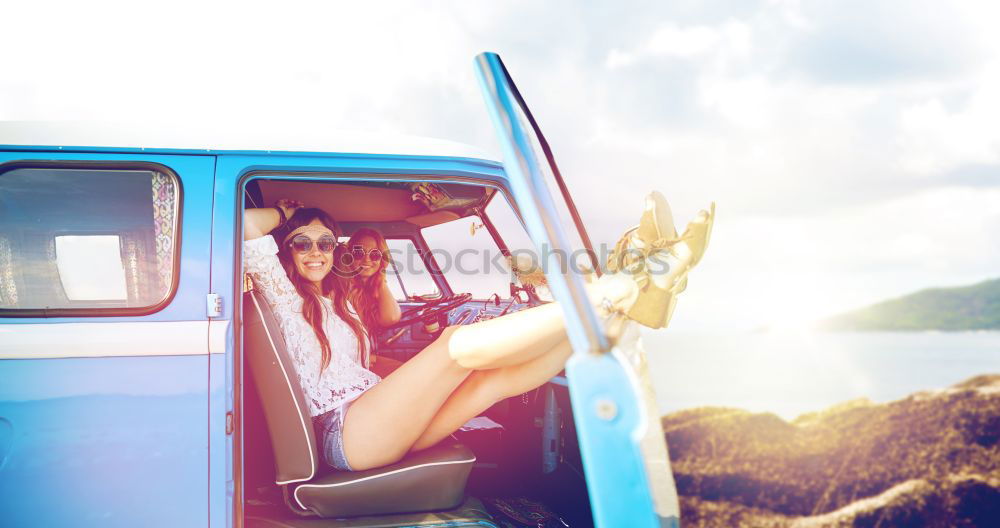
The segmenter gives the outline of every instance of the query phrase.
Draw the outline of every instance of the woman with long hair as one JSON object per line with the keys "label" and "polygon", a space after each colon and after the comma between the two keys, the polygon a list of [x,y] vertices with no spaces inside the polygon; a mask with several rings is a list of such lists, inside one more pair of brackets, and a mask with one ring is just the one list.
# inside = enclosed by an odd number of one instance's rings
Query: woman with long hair
{"label": "woman with long hair", "polygon": [[[402,459],[408,452],[433,446],[496,402],[538,387],[562,369],[571,352],[560,305],[551,303],[469,325],[444,328],[436,340],[383,379],[363,366],[368,347],[367,332],[357,314],[364,318],[365,306],[376,306],[380,322],[398,318],[398,306],[384,285],[384,274],[378,274],[378,304],[359,300],[360,307],[349,302],[349,286],[332,272],[339,231],[335,222],[319,209],[302,208],[302,204],[282,200],[274,208],[246,209],[244,219],[244,263],[275,313],[319,433],[325,462],[341,470],[361,470],[387,465]],[[714,212],[702,211],[679,238],[664,198],[656,192],[649,195],[639,226],[626,233],[613,256],[613,268],[620,271],[606,275],[588,289],[590,300],[614,330],[625,317],[653,327],[666,327],[677,295],[686,287],[686,272],[700,260],[709,238]],[[367,295],[367,288],[358,288],[358,295]]]}
{"label": "woman with long hair", "polygon": [[[398,303],[387,286],[386,273],[391,257],[385,238],[376,230],[369,228],[361,228],[356,230],[343,248],[342,253],[337,259],[347,286],[347,300],[356,311],[369,336],[369,344],[374,350],[375,338],[380,330],[395,323],[400,319],[401,311]],[[401,362],[383,357],[377,357],[371,352],[366,363],[367,368],[384,377],[400,366]]]}
{"label": "woman with long hair", "polygon": [[385,239],[378,231],[368,228],[361,228],[356,231],[347,242],[342,261],[349,265],[347,300],[356,308],[361,320],[369,331],[375,331],[398,321],[400,316],[400,309],[387,285],[386,278],[386,271],[389,261],[389,251]]}

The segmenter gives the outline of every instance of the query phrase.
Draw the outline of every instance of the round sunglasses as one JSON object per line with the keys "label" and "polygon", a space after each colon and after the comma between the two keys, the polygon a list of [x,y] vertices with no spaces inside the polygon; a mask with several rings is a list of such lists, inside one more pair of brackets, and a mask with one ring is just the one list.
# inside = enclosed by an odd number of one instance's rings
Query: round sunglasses
{"label": "round sunglasses", "polygon": [[[351,248],[351,254],[354,259],[359,260],[364,260],[366,253],[364,246],[356,245]],[[374,248],[367,252],[367,257],[373,262],[377,262],[381,260],[383,256],[383,254],[381,250]]]}
{"label": "round sunglasses", "polygon": [[300,254],[306,254],[312,251],[315,246],[321,253],[332,253],[338,243],[331,235],[322,235],[318,240],[314,240],[304,234],[299,234],[292,238],[288,243],[293,250]]}

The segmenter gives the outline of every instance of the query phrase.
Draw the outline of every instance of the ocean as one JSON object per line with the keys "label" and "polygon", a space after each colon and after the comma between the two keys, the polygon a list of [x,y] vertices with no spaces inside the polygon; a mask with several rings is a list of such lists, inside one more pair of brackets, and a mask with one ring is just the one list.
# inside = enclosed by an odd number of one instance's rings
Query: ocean
{"label": "ocean", "polygon": [[918,391],[943,388],[980,374],[1000,374],[1000,332],[841,333],[803,331],[705,334],[675,333],[668,331],[645,332],[643,338],[658,403],[663,413],[701,406],[735,407],[757,412],[772,412],[790,421],[801,413],[821,410],[842,402],[862,398],[878,403],[899,399]]}

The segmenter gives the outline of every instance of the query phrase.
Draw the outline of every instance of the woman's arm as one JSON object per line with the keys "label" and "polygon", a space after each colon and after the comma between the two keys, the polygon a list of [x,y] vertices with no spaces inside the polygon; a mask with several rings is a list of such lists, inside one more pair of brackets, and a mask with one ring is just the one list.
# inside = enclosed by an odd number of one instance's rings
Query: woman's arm
{"label": "woman's arm", "polygon": [[[274,207],[249,209],[244,211],[244,242],[243,261],[244,271],[250,274],[279,317],[290,317],[294,307],[301,302],[301,298],[285,272],[277,256],[278,248],[273,238],[266,235],[279,225],[280,215]],[[280,200],[277,206],[281,206],[288,219],[301,204],[286,200]]]}
{"label": "woman's arm", "polygon": [[379,306],[379,315],[380,323],[383,327],[391,325],[399,321],[401,314],[400,306],[387,286],[386,276],[382,274],[383,279],[377,294]]}
{"label": "woman's arm", "polygon": [[261,237],[269,233],[281,224],[282,218],[276,207],[280,207],[285,214],[284,219],[286,220],[292,216],[297,209],[302,207],[301,203],[290,200],[282,199],[277,202],[275,207],[257,208],[246,209],[244,212],[243,227],[244,225],[244,240],[249,240]]}

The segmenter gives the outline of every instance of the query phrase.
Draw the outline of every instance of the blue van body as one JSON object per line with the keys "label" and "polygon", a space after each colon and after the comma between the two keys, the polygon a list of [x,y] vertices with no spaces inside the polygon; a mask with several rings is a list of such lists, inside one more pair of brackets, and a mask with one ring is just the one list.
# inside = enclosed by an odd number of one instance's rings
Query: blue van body
{"label": "blue van body", "polygon": [[[159,167],[175,176],[179,195],[175,279],[165,303],[148,313],[127,315],[0,310],[0,525],[12,527],[43,526],[240,526],[242,461],[233,442],[240,422],[234,417],[240,361],[235,324],[242,285],[239,226],[244,185],[256,174],[327,181],[343,179],[421,181],[430,173],[440,182],[479,182],[503,189],[510,194],[535,245],[565,245],[565,227],[554,223],[553,195],[536,180],[540,171],[521,130],[508,131],[516,141],[501,140],[507,164],[442,148],[443,155],[400,148],[400,153],[306,152],[209,148],[160,148],[155,144],[114,147],[41,140],[33,144],[5,144],[0,136],[0,180],[13,167]],[[565,301],[575,354],[567,366],[567,377],[595,526],[677,526],[677,500],[659,424],[649,422],[655,415],[644,367],[637,371],[624,343],[612,348],[596,328],[594,314],[579,306],[582,287],[579,277],[548,273],[555,297]],[[516,110],[507,90],[493,76],[500,76],[498,58],[487,53],[478,60],[485,91],[494,95],[493,118],[502,121]],[[0,198],[0,233],[18,226],[4,226],[4,208],[29,207]],[[667,472],[650,478],[651,470]]]}

